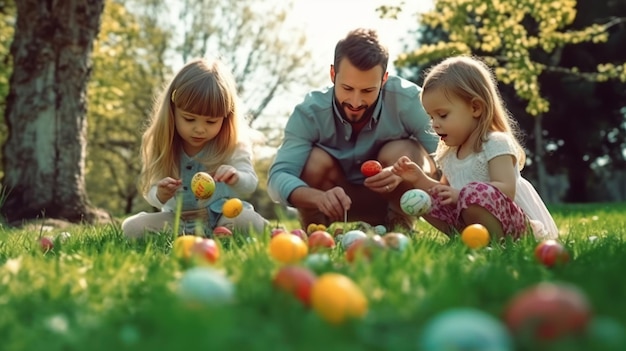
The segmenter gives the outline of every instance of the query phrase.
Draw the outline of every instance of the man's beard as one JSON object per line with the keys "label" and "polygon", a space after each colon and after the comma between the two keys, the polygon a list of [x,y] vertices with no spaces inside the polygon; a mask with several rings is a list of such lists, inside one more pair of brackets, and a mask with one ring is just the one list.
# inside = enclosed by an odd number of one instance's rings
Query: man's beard
{"label": "man's beard", "polygon": [[372,116],[377,100],[371,105],[362,105],[359,107],[359,111],[365,109],[361,117],[356,120],[349,118],[346,113],[346,108],[352,108],[354,107],[347,103],[341,103],[335,98],[336,104],[342,107],[338,109],[340,113],[342,118],[346,121],[352,124],[355,124],[368,119]]}

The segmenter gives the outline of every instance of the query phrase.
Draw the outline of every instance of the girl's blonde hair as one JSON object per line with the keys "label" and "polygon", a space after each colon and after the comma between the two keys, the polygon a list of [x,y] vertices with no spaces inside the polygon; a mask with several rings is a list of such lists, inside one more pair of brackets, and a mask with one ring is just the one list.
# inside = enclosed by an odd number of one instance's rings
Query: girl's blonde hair
{"label": "girl's blonde hair", "polygon": [[156,101],[149,124],[142,137],[141,154],[143,163],[138,185],[141,194],[146,194],[152,185],[167,176],[175,178],[180,178],[180,157],[182,150],[182,141],[175,128],[175,109],[202,116],[219,117],[223,116],[224,120],[220,132],[205,147],[206,151],[197,155],[204,158],[196,160],[205,165],[208,172],[213,172],[232,155],[237,146],[241,124],[238,107],[237,87],[231,71],[219,60],[196,59],[186,64],[175,76]]}
{"label": "girl's blonde hair", "polygon": [[[487,133],[493,131],[505,132],[511,136],[517,149],[517,160],[520,170],[524,167],[526,156],[518,138],[520,134],[517,122],[506,108],[497,87],[496,79],[490,68],[481,60],[467,56],[449,57],[433,67],[427,72],[422,89],[422,94],[429,90],[441,88],[445,95],[453,94],[467,102],[477,101],[483,106],[483,113],[479,119],[477,129],[478,137],[473,147],[474,152],[481,152],[483,143],[487,140]],[[439,159],[452,149],[440,140],[436,153],[436,158]]]}

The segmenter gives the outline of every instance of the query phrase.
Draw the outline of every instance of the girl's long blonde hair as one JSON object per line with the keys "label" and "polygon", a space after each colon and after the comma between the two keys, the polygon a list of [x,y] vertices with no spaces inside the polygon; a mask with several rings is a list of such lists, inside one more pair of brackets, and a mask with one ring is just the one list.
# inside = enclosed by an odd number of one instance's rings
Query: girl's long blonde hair
{"label": "girl's long blonde hair", "polygon": [[197,155],[204,157],[197,160],[204,164],[208,172],[213,172],[232,155],[237,146],[241,121],[239,114],[236,83],[230,70],[219,60],[196,59],[189,62],[178,72],[156,101],[148,126],[143,135],[141,147],[142,168],[138,184],[139,190],[145,195],[153,184],[165,177],[180,178],[180,157],[182,150],[182,141],[175,129],[175,117],[174,112],[176,108],[194,114],[213,117],[224,116],[224,121],[219,134],[205,146],[206,152]]}
{"label": "girl's long blonde hair", "polygon": [[[454,56],[446,59],[434,66],[427,73],[423,85],[421,94],[433,89],[441,89],[446,94],[453,94],[467,102],[478,101],[483,107],[483,113],[479,119],[477,129],[478,137],[473,147],[474,152],[481,152],[483,143],[487,140],[487,133],[493,131],[505,132],[511,136],[517,148],[517,161],[520,170],[524,167],[526,156],[518,138],[521,134],[517,122],[506,108],[498,89],[496,79],[490,68],[481,60],[467,56]],[[440,140],[435,156],[438,160],[452,149]]]}

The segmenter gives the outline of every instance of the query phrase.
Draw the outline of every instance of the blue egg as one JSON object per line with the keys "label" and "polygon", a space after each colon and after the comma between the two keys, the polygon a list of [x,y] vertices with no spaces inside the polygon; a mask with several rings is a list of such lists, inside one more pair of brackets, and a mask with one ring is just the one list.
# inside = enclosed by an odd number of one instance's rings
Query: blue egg
{"label": "blue egg", "polygon": [[345,249],[346,249],[353,243],[358,240],[363,238],[367,238],[367,234],[364,232],[360,230],[351,230],[344,234],[341,239],[341,246]]}
{"label": "blue egg", "polygon": [[508,331],[501,321],[486,313],[472,308],[459,308],[449,310],[438,314],[426,324],[421,334],[418,349],[424,351],[510,351],[514,350],[512,339]]}
{"label": "blue egg", "polygon": [[191,304],[212,305],[221,305],[233,302],[235,294],[235,288],[233,283],[222,273],[210,267],[194,267],[185,272],[179,281],[178,290],[179,296],[186,302]]}
{"label": "blue egg", "polygon": [[386,227],[382,225],[376,225],[373,229],[376,234],[381,235],[383,235],[388,232],[387,231]]}

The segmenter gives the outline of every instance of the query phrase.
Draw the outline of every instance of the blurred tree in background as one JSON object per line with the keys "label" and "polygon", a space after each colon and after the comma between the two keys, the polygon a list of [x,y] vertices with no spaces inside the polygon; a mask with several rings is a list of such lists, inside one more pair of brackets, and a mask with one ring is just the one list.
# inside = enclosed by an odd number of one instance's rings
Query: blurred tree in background
{"label": "blurred tree in background", "polygon": [[288,15],[293,6],[292,1],[269,1],[247,0],[234,1],[228,0],[184,0],[181,5],[178,18],[183,30],[183,41],[175,50],[180,53],[184,62],[194,57],[208,55],[218,56],[231,67],[238,85],[240,95],[247,106],[249,123],[258,119],[272,99],[296,85],[311,85],[317,83],[310,81],[308,71],[311,61],[311,52],[306,46],[306,33],[287,24]]}
{"label": "blurred tree in background", "polygon": [[16,16],[14,34],[10,48],[12,67],[5,109],[7,137],[3,147],[3,195],[2,212],[9,223],[41,217],[61,218],[76,222],[81,221],[92,223],[108,217],[106,213],[92,206],[86,195],[84,172],[86,149],[86,112],[87,108],[86,93],[92,66],[90,59],[94,40],[98,33],[105,0],[42,2],[35,0],[21,0],[16,3]]}
{"label": "blurred tree in background", "polygon": [[[626,79],[626,55],[624,51],[626,6],[625,1],[610,1],[599,3],[593,0],[572,1],[528,0],[486,2],[478,0],[435,0],[434,10],[420,15],[421,23],[412,36],[420,45],[407,44],[406,54],[400,56],[395,63],[402,75],[420,83],[425,69],[445,57],[452,55],[469,54],[481,57],[494,69],[507,105],[528,136],[525,145],[531,145],[528,171],[537,179],[539,191],[544,195],[551,190],[546,174],[566,174],[570,188],[562,200],[575,202],[584,201],[603,201],[593,195],[598,193],[595,168],[612,169],[624,169],[624,109],[626,105],[623,83]],[[393,16],[402,6],[390,6],[379,9],[383,15]]]}
{"label": "blurred tree in background", "polygon": [[139,152],[142,132],[151,112],[153,99],[171,73],[171,68],[165,64],[171,31],[159,24],[158,18],[154,14],[161,10],[158,4],[142,3],[135,3],[141,10],[134,14],[129,12],[127,6],[134,4],[127,1],[108,1],[104,12],[101,32],[95,43],[93,56],[94,64],[94,72],[89,87],[89,153],[87,167],[87,188],[94,203],[119,215],[133,212],[138,209],[150,210],[137,188],[137,180],[141,167]]}
{"label": "blurred tree in background", "polygon": [[[12,60],[10,54],[10,46],[14,33],[16,13],[15,3],[11,0],[0,1],[0,115],[4,121],[4,112],[6,108],[6,96],[8,95],[9,87],[9,80],[12,70]],[[6,123],[0,123],[0,144],[4,144],[7,134]],[[0,170],[0,178],[3,177],[3,172],[1,167]],[[0,165],[3,156],[0,152]]]}
{"label": "blurred tree in background", "polygon": [[[225,0],[186,0],[175,3],[158,0],[109,0],[106,5],[102,29],[94,49],[94,73],[89,92],[92,106],[89,112],[89,127],[88,190],[94,202],[120,216],[150,208],[136,188],[136,180],[140,170],[139,148],[143,131],[150,114],[154,97],[177,69],[190,59],[206,56],[219,57],[233,70],[242,100],[245,104],[249,125],[264,114],[267,104],[295,85],[313,84],[306,73],[311,57],[304,35],[301,31],[289,27],[286,21],[292,2],[270,4],[252,0],[233,3]],[[266,181],[264,177],[270,162],[259,158],[256,170],[260,178],[259,187],[249,201],[268,217],[275,216],[274,206],[266,195]],[[278,138],[276,131],[261,124],[258,128],[263,132],[253,136],[255,141],[264,145],[270,143],[266,138]]]}

